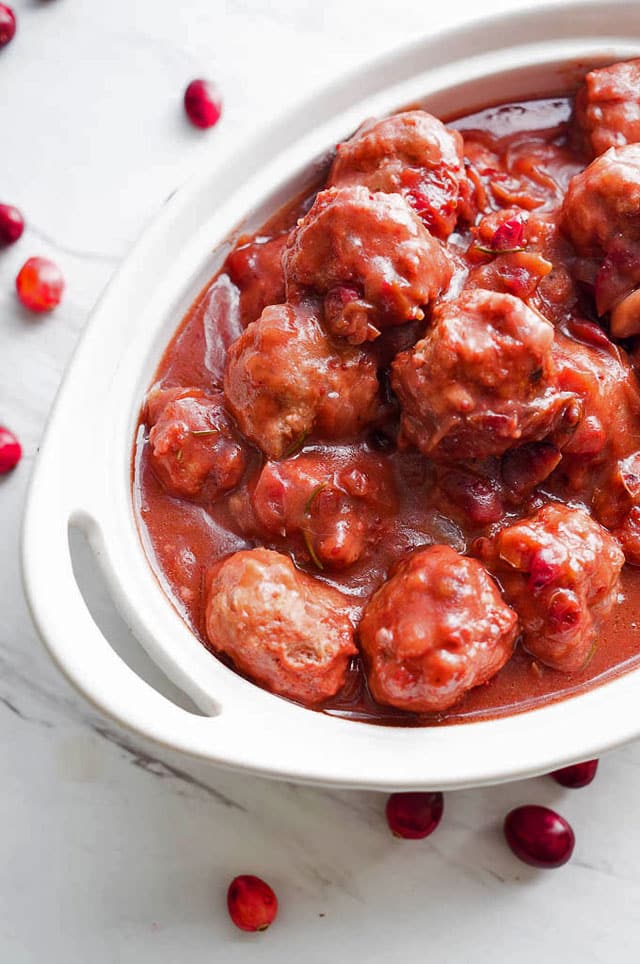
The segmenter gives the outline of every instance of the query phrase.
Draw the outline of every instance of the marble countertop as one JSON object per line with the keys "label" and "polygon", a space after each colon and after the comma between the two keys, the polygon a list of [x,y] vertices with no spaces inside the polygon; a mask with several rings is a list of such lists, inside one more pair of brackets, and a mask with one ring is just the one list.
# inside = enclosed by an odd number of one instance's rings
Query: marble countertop
{"label": "marble countertop", "polygon": [[[549,779],[447,795],[440,830],[426,842],[398,842],[386,829],[382,795],[308,789],[215,770],[154,747],[100,718],[65,682],[48,660],[31,624],[21,591],[18,558],[20,516],[30,469],[57,386],[93,303],[131,244],[166,196],[231,132],[249,130],[336,73],[404,39],[479,11],[475,4],[457,1],[454,8],[411,0],[327,0],[313,5],[290,0],[113,0],[109,4],[50,0],[12,0],[20,26],[15,41],[0,54],[0,195],[23,210],[30,226],[20,242],[0,255],[0,421],[16,430],[26,451],[18,471],[0,481],[0,600],[0,755],[4,780],[0,801],[0,963],[5,964],[167,964],[171,962],[328,961],[437,961],[456,964],[491,955],[500,961],[636,962],[640,948],[640,833],[635,828],[635,796],[640,793],[640,746],[629,746],[604,758],[595,784],[583,791],[564,791]],[[512,806],[529,801],[553,805],[572,821],[578,839],[573,861],[557,872],[536,872],[514,859],[500,837],[500,820]],[[229,879],[242,871],[263,875],[279,893],[281,914],[269,933],[250,937],[232,928],[223,900]],[[63,305],[51,316],[35,320],[17,307],[13,289],[15,273],[27,256],[52,255],[69,282]],[[186,82],[198,75],[215,77],[225,94],[225,117],[216,129],[205,134],[189,127],[181,112],[181,95]],[[109,634],[123,646],[132,645],[86,559],[83,578]],[[517,0],[484,0],[483,11],[514,9]]]}

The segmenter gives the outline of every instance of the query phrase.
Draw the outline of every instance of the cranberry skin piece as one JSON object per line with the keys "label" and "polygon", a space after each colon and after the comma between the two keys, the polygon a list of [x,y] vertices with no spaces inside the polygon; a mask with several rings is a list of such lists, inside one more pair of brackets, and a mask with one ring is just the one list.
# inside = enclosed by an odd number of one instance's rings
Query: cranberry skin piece
{"label": "cranberry skin piece", "polygon": [[9,430],[0,426],[0,474],[5,474],[14,469],[20,460],[22,455],[22,448],[16,436]]}
{"label": "cranberry skin piece", "polygon": [[0,204],[0,246],[9,245],[17,241],[21,236],[24,230],[24,220],[20,211],[15,207],[8,205]]}
{"label": "cranberry skin piece", "polygon": [[14,37],[16,30],[16,19],[12,9],[4,4],[0,4],[0,49],[8,44]]}
{"label": "cranberry skin piece", "polygon": [[585,787],[591,783],[595,777],[598,766],[598,760],[596,759],[572,765],[553,771],[550,775],[556,782],[564,787],[573,789]]}
{"label": "cranberry skin piece", "polygon": [[240,875],[235,878],[228,887],[227,900],[228,911],[232,921],[241,930],[251,932],[266,930],[276,917],[278,908],[277,898],[271,887],[261,879],[252,875]]}
{"label": "cranberry skin piece", "polygon": [[511,811],[504,820],[504,832],[507,843],[515,855],[524,862],[532,866],[545,869],[557,868],[565,864],[570,858],[574,850],[575,838],[572,828],[566,820],[554,811],[545,807],[536,805],[525,805]]}
{"label": "cranberry skin piece", "polygon": [[409,792],[392,794],[388,799],[386,807],[386,817],[389,826],[395,836],[405,839],[422,839],[430,835],[438,826],[442,818],[444,802],[442,792]]}
{"label": "cranberry skin piece", "polygon": [[184,96],[184,102],[185,110],[190,121],[196,126],[202,129],[210,128],[218,122],[222,112],[222,99],[215,85],[207,80],[197,79],[188,84]]}
{"label": "cranberry skin piece", "polygon": [[516,250],[522,247],[524,242],[524,226],[518,217],[514,217],[503,222],[495,231],[492,238],[491,247],[497,251],[503,251]]}
{"label": "cranberry skin piece", "polygon": [[25,307],[34,312],[44,312],[52,310],[60,303],[64,289],[65,283],[62,273],[55,263],[45,258],[39,257],[34,257],[27,260],[21,269],[16,279],[16,288],[19,299]]}

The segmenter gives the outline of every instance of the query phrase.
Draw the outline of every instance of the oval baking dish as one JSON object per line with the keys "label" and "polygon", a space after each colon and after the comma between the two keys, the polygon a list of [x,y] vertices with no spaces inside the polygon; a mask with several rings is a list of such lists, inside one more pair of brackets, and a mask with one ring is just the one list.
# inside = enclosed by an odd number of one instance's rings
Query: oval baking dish
{"label": "oval baking dish", "polygon": [[[426,109],[441,117],[469,113],[490,103],[573,90],[587,67],[640,54],[640,14],[627,3],[567,4],[483,21],[434,36],[378,60],[332,86],[250,141],[229,145],[204,172],[174,195],[114,278],[92,316],[61,389],[33,477],[24,526],[23,559],[25,585],[34,619],[54,659],[72,682],[98,709],[151,739],[218,764],[298,781],[386,789],[445,788],[503,781],[550,770],[572,760],[589,757],[640,734],[637,703],[640,686],[639,669],[565,701],[514,716],[447,727],[414,728],[374,726],[311,712],[261,690],[212,657],[186,626],[155,579],[136,530],[130,483],[130,453],[140,400],[177,321],[222,262],[234,231],[251,231],[313,181],[318,162],[366,116],[379,116],[419,99]],[[207,715],[189,714],[156,692],[116,654],[91,617],[72,573],[68,526],[82,527],[94,547],[119,609],[152,659]]]}

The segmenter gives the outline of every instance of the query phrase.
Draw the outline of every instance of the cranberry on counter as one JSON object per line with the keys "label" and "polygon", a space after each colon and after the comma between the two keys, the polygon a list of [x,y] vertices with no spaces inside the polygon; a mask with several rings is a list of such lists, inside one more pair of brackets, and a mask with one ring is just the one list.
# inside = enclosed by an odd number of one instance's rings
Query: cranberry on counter
{"label": "cranberry on counter", "polygon": [[40,257],[34,257],[27,260],[21,269],[16,279],[16,288],[19,299],[26,308],[34,312],[44,312],[52,310],[60,303],[64,289],[65,284],[63,276],[57,265],[48,259]]}
{"label": "cranberry on counter", "polygon": [[12,9],[8,6],[4,4],[0,4],[0,49],[8,44],[14,37],[16,30],[16,19]]}
{"label": "cranberry on counter", "polygon": [[386,807],[386,816],[388,824],[394,836],[406,839],[422,839],[430,835],[438,826],[442,818],[444,802],[442,792],[408,792],[391,794],[388,799]]}
{"label": "cranberry on counter", "polygon": [[0,204],[0,246],[4,246],[9,245],[15,242],[22,236],[24,229],[24,219],[20,211],[15,207],[10,205]]}
{"label": "cranberry on counter", "polygon": [[567,821],[553,810],[537,805],[525,805],[512,810],[504,820],[504,834],[509,847],[518,858],[529,865],[545,869],[557,868],[568,862],[574,850],[575,838],[572,828]]}
{"label": "cranberry on counter", "polygon": [[574,789],[584,787],[588,785],[594,780],[597,770],[599,761],[596,759],[575,764],[553,771],[550,775],[556,782],[565,787]]}
{"label": "cranberry on counter", "polygon": [[196,79],[189,84],[184,95],[184,105],[187,116],[193,125],[203,129],[210,128],[218,122],[222,112],[222,99],[216,86],[209,81],[202,79]]}
{"label": "cranberry on counter", "polygon": [[250,932],[263,931],[267,929],[276,917],[278,909],[278,901],[276,895],[270,886],[260,878],[252,875],[240,875],[235,878],[229,886],[227,894],[227,904],[230,917],[233,922],[239,929]]}
{"label": "cranberry on counter", "polygon": [[22,455],[22,448],[16,436],[9,429],[0,426],[0,474],[5,474],[14,469],[20,460]]}

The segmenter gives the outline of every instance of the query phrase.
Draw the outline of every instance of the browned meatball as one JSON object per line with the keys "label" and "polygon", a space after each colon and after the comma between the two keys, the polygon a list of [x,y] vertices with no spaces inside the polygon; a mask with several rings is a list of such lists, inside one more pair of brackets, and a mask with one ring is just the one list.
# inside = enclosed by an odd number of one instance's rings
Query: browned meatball
{"label": "browned meatball", "polygon": [[543,316],[512,295],[476,289],[463,292],[457,299],[441,304],[434,312],[432,325],[425,337],[411,350],[398,355],[393,365],[392,384],[402,405],[402,437],[435,460],[452,461],[499,455],[514,446],[544,438],[560,426],[561,420],[576,420],[579,413],[570,411],[575,401],[571,394],[559,391],[555,381],[555,367],[551,353],[554,337],[554,328]]}
{"label": "browned meatball", "polygon": [[376,538],[385,519],[393,518],[398,508],[393,477],[387,462],[370,453],[346,448],[323,452],[309,452],[292,459],[279,462],[268,462],[263,468],[253,493],[253,507],[261,530],[290,542],[293,536],[300,537],[313,564],[320,568],[341,569],[351,565],[359,559]]}
{"label": "browned meatball", "polygon": [[594,70],[586,75],[584,87],[578,92],[575,104],[575,120],[594,155],[601,154],[610,148],[640,141],[640,60],[633,60]]}
{"label": "browned meatball", "polygon": [[585,664],[592,653],[601,619],[609,612],[615,600],[620,571],[624,563],[624,556],[615,539],[584,511],[550,502],[534,515],[502,530],[493,540],[481,540],[478,550],[484,561],[501,582],[507,599],[519,615],[523,633],[523,642],[528,651],[546,665],[565,672],[579,671]]}
{"label": "browned meatball", "polygon": [[582,172],[571,179],[562,210],[562,226],[583,259],[592,260],[597,309],[600,314],[607,312],[640,283],[640,143],[609,150],[594,161]]}
{"label": "browned meatball", "polygon": [[365,188],[357,186],[320,192],[308,213],[292,232],[283,256],[283,265],[289,298],[299,288],[309,288],[325,296],[325,324],[332,333],[345,337],[355,344],[377,337],[380,329],[424,317],[424,308],[448,286],[451,275],[451,265],[442,247],[431,235],[402,197],[395,194],[372,193]]}
{"label": "browned meatball", "polygon": [[362,185],[373,191],[403,194],[432,233],[439,238],[446,239],[455,228],[461,193],[466,196],[468,189],[463,157],[463,139],[457,131],[446,128],[441,121],[423,110],[414,110],[367,122],[347,141],[338,145],[336,157],[329,176],[329,184],[338,187]]}
{"label": "browned meatball", "polygon": [[640,208],[640,143],[616,149],[611,149],[595,160],[583,171],[571,179],[563,208],[564,227],[579,253],[586,256],[600,256],[611,248],[612,242],[622,234],[622,240],[632,243],[637,242],[640,235],[638,212]]}
{"label": "browned meatball", "polygon": [[370,690],[378,702],[420,713],[442,711],[454,704],[470,689],[489,680],[511,656],[517,632],[517,616],[504,602],[493,580],[478,561],[461,556],[448,546],[437,545],[416,552],[402,562],[391,577],[374,595],[364,611],[359,630],[360,644],[366,660]]}
{"label": "browned meatball", "polygon": [[347,600],[338,591],[297,570],[287,556],[265,549],[239,551],[217,564],[210,574],[206,605],[206,632],[213,649],[230,657],[237,668],[258,683],[274,692],[308,705],[318,704],[332,696],[343,686],[350,658],[356,651],[353,639],[353,628],[347,614]]}
{"label": "browned meatball", "polygon": [[261,448],[269,458],[280,458],[297,447],[312,431],[332,440],[354,434],[377,415],[379,386],[375,362],[361,350],[332,342],[323,329],[311,304],[285,305],[266,307],[258,321],[252,323],[229,349],[224,377],[224,387],[228,405],[245,436]]}
{"label": "browned meatball", "polygon": [[151,427],[149,435],[150,462],[155,473],[164,485],[173,495],[211,500],[238,484],[245,467],[245,456],[225,409],[223,394],[218,392],[208,394],[199,389],[153,389],[146,399],[146,418]]}
{"label": "browned meatball", "polygon": [[580,468],[590,477],[585,481],[595,483],[594,466],[607,464],[636,451],[640,437],[640,387],[625,352],[612,344],[597,325],[587,322],[573,325],[572,330],[586,339],[591,336],[595,341],[577,341],[557,331],[553,349],[559,385],[562,390],[573,394],[581,400],[582,416],[572,436],[563,446],[564,461],[575,456],[576,484],[574,491],[584,497],[585,491],[580,480]]}
{"label": "browned meatball", "polygon": [[588,322],[583,322],[573,329],[598,340],[591,344],[576,342],[558,333],[554,349],[560,386],[579,397],[582,409],[582,416],[572,436],[563,446],[562,459],[555,475],[564,483],[568,498],[576,498],[588,505],[596,519],[621,538],[628,560],[635,564],[640,563],[640,532],[635,521],[640,501],[640,387],[623,349],[611,344],[599,327]]}

